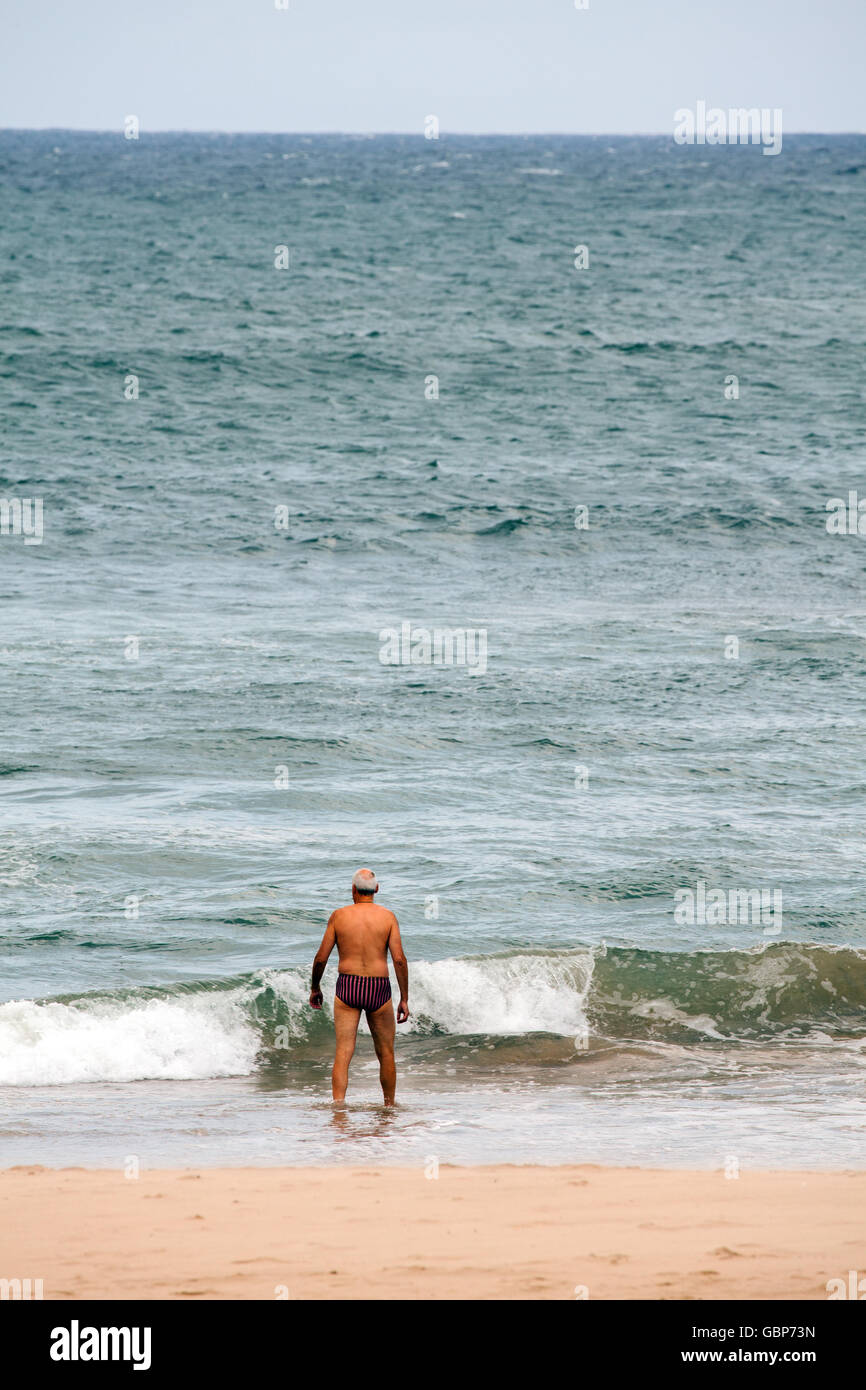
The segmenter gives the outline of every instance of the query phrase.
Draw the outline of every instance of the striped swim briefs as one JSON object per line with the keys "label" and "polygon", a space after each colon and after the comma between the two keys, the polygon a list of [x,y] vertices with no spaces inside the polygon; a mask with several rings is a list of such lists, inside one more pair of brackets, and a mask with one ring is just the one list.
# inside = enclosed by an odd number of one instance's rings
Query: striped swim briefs
{"label": "striped swim briefs", "polygon": [[390,977],[375,977],[339,974],[336,985],[336,997],[345,1004],[360,1011],[372,1012],[380,1008],[392,998]]}

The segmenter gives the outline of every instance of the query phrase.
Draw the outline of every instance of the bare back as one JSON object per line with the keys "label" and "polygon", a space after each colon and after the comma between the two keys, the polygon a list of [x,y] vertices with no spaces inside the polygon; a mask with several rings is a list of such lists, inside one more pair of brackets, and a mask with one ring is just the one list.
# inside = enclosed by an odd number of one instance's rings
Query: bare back
{"label": "bare back", "polygon": [[388,976],[387,952],[392,932],[396,932],[399,944],[399,930],[395,916],[391,911],[375,904],[353,903],[338,909],[332,915],[327,925],[333,929],[339,954],[339,973],[366,976]]}

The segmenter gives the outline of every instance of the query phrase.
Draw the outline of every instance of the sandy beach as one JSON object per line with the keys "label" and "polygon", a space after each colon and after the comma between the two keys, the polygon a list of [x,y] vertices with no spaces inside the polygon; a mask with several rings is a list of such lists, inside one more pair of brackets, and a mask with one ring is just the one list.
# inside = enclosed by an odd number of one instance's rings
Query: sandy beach
{"label": "sandy beach", "polygon": [[108,1170],[13,1168],[0,1173],[1,1277],[42,1279],[44,1299],[699,1299],[827,1299],[827,1281],[866,1268],[866,1172],[743,1172],[734,1180],[721,1173],[578,1167],[440,1167],[435,1179],[419,1169],[214,1169],[142,1172],[136,1179]]}

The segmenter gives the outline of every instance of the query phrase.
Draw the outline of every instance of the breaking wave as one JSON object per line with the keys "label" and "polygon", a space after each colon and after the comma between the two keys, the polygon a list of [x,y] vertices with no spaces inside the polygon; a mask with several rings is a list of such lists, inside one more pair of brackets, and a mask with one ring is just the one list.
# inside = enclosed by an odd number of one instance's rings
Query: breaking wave
{"label": "breaking wave", "polygon": [[[410,1020],[401,1035],[513,1039],[530,1050],[538,1036],[587,1037],[620,1043],[654,1041],[699,1045],[795,1038],[853,1038],[866,1032],[866,954],[855,949],[779,942],[744,950],[670,953],[624,948],[582,948],[413,963]],[[330,994],[322,1014],[309,1010],[306,971],[295,968],[162,988],[140,988],[39,1000],[18,1000],[0,1006],[0,1085],[49,1085],[153,1079],[178,1080],[250,1075],[273,1053],[314,1052],[330,1045]]]}

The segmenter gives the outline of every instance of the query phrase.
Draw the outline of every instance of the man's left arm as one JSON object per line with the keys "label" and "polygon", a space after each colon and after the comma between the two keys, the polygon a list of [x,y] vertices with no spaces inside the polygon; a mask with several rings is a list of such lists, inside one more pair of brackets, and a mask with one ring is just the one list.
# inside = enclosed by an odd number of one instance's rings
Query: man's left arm
{"label": "man's left arm", "polygon": [[319,986],[330,955],[336,943],[336,936],[334,921],[336,916],[336,912],[330,916],[321,944],[313,961],[310,1000],[310,1004],[313,1009],[321,1009],[323,1005],[323,994]]}

